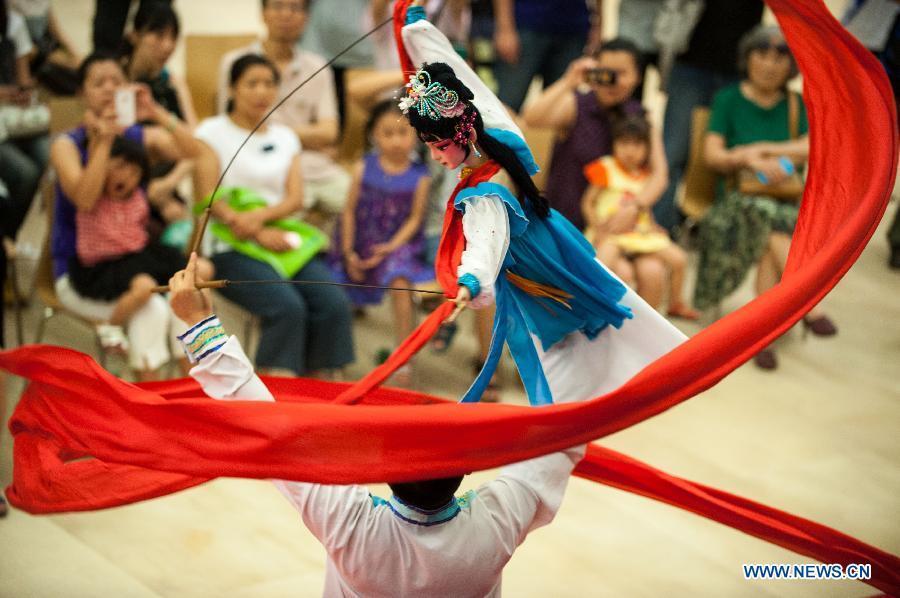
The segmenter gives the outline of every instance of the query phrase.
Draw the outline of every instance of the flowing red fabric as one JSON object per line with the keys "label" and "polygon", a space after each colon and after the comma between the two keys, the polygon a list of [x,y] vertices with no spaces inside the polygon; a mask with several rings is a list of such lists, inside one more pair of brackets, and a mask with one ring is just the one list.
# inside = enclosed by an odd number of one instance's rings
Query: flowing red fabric
{"label": "flowing red fabric", "polygon": [[[14,478],[7,494],[14,505],[33,512],[97,509],[162,495],[220,476],[293,479],[328,483],[399,481],[454,475],[517,461],[602,437],[649,418],[710,387],[794,324],[837,283],[861,252],[883,214],[894,180],[898,142],[893,100],[887,79],[875,59],[844,31],[818,0],[769,0],[805,76],[805,99],[810,119],[810,174],[787,270],[780,285],[681,345],[611,393],[582,403],[533,408],[505,405],[457,405],[415,393],[373,388],[354,406],[331,402],[350,386],[303,380],[267,380],[279,403],[212,402],[189,380],[138,386],[113,378],[88,357],[67,349],[35,345],[0,353],[0,366],[32,380],[9,423],[14,436]],[[576,473],[685,508],[824,562],[873,564],[872,585],[890,594],[900,594],[900,559],[825,527],[730,494],[673,477],[611,451],[593,447]]]}

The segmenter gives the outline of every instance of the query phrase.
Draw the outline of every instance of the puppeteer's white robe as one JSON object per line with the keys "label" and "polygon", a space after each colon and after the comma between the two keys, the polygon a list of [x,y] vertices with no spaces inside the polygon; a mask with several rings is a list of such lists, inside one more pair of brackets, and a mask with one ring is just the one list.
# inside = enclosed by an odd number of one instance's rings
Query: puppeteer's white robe
{"label": "puppeteer's white robe", "polygon": [[[364,596],[368,597],[435,596],[473,597],[500,596],[502,569],[530,531],[551,521],[560,506],[571,471],[585,453],[582,446],[505,467],[498,478],[463,496],[458,514],[443,523],[427,525],[405,521],[392,503],[373,498],[363,485],[340,486],[284,481],[273,481],[300,513],[305,524],[328,552],[324,596]],[[218,399],[273,400],[272,395],[258,377],[236,338],[232,336],[220,347],[204,356],[190,372],[207,394]],[[203,327],[193,330],[187,342],[203,333]],[[419,514],[407,513],[413,519]]]}

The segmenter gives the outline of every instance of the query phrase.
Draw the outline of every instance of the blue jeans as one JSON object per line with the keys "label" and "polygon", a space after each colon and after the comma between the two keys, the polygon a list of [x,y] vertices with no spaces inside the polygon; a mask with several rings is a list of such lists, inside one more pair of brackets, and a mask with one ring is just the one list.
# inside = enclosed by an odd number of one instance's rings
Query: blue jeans
{"label": "blue jeans", "polygon": [[657,222],[673,234],[684,218],[675,204],[675,192],[685,169],[689,153],[692,115],[694,108],[698,106],[709,106],[715,93],[722,87],[738,81],[736,76],[676,62],[671,72],[663,128],[663,140],[669,171],[670,185],[653,209],[653,215]]}
{"label": "blue jeans", "polygon": [[564,74],[570,63],[581,56],[587,41],[586,35],[557,35],[541,33],[520,28],[519,32],[520,46],[519,63],[513,64],[504,63],[498,56],[493,67],[498,84],[498,98],[518,113],[524,100],[533,77],[538,74],[542,77],[544,87],[551,85]]}
{"label": "blue jeans", "polygon": [[11,139],[0,143],[0,178],[8,188],[9,196],[6,200],[0,199],[8,203],[2,209],[3,216],[2,233],[10,238],[14,238],[26,216],[37,190],[49,157],[49,136],[45,134],[32,137]]}
{"label": "blue jeans", "polygon": [[[261,334],[256,357],[257,365],[264,368],[276,368],[294,371],[298,375],[321,369],[340,368],[354,361],[351,304],[341,287],[326,285],[274,285],[262,286],[252,285],[235,285],[220,289],[223,295],[261,318]],[[231,280],[279,280],[278,274],[267,264],[236,252],[228,252],[212,256],[217,276]],[[316,256],[294,276],[292,280],[331,281],[333,276],[322,258]]]}

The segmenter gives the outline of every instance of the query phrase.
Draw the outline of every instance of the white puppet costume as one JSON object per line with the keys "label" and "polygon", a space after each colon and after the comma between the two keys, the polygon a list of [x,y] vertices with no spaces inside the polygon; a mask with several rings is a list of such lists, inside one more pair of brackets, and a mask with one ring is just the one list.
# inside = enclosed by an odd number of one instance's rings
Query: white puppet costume
{"label": "white puppet costume", "polygon": [[[496,302],[492,344],[486,364],[462,401],[478,401],[498,364],[504,342],[508,344],[532,405],[590,398],[612,391],[653,361],[683,342],[687,338],[595,259],[594,250],[578,230],[554,209],[543,216],[530,198],[520,198],[510,172],[492,159],[463,181],[447,208],[461,213],[465,247],[457,270],[458,284],[469,289],[475,309]],[[434,136],[437,129],[458,131],[454,139],[460,145],[473,142],[469,132],[475,124],[479,144],[484,148],[486,136],[511,150],[529,176],[538,169],[519,129],[498,100],[454,50],[443,34],[426,21],[420,7],[409,8],[401,33],[405,49],[414,64],[425,66],[410,78],[409,95],[400,103],[420,135]],[[442,85],[437,79],[447,80],[445,64],[458,81],[454,90]],[[484,125],[478,130],[476,111]]]}
{"label": "white puppet costume", "polygon": [[[561,504],[570,473],[584,455],[584,445],[504,467],[499,477],[433,511],[423,511],[400,501],[396,496],[386,500],[371,495],[363,485],[327,485],[275,480],[275,485],[300,513],[306,526],[328,552],[324,596],[392,597],[397,596],[500,596],[502,569],[529,532],[552,521]],[[181,338],[188,356],[196,363],[190,373],[213,399],[274,400],[267,387],[257,376],[236,337],[228,337],[214,315],[191,328]]]}

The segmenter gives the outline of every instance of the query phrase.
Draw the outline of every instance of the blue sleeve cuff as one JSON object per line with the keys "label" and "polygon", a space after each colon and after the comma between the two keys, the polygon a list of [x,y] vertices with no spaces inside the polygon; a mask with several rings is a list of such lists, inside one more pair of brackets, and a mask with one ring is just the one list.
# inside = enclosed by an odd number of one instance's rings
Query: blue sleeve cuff
{"label": "blue sleeve cuff", "polygon": [[472,273],[467,273],[459,277],[458,281],[458,285],[466,287],[469,291],[472,299],[478,296],[480,292],[480,284],[477,278]]}
{"label": "blue sleeve cuff", "polygon": [[427,19],[426,14],[424,7],[420,6],[412,6],[407,9],[406,18],[406,25],[409,25],[418,21]]}
{"label": "blue sleeve cuff", "polygon": [[191,363],[197,363],[209,355],[220,349],[226,342],[228,338],[222,325],[217,316],[213,315],[200,322],[178,337],[183,347],[185,353]]}

